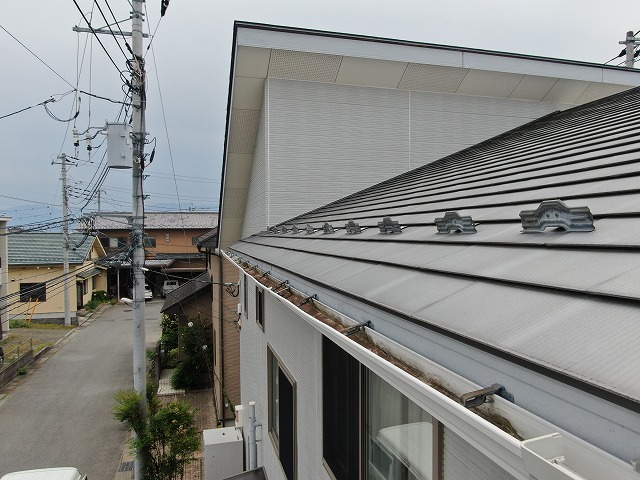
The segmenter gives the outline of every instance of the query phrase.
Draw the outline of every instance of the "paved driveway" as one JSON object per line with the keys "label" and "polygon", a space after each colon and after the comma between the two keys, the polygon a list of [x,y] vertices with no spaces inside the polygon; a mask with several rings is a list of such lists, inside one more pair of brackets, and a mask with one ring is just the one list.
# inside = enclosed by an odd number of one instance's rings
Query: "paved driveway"
{"label": "paved driveway", "polygon": [[[124,305],[114,305],[101,312],[70,335],[63,346],[43,364],[33,370],[29,377],[0,403],[0,475],[17,470],[58,466],[75,466],[92,480],[112,480],[121,456],[127,433],[119,422],[113,418],[114,392],[133,388],[132,345],[133,332],[132,309]],[[152,347],[160,336],[159,316],[162,300],[147,301],[145,327],[148,347]]]}

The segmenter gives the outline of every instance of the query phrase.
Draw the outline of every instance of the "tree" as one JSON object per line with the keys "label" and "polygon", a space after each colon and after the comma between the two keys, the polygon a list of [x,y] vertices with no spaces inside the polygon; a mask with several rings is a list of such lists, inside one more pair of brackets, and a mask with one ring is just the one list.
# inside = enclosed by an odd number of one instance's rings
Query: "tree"
{"label": "tree", "polygon": [[127,391],[116,393],[116,400],[117,404],[114,410],[114,417],[127,424],[128,428],[136,434],[130,445],[133,454],[144,459],[145,469],[143,473],[145,480],[173,480],[182,479],[185,465],[194,458],[194,453],[200,449],[200,433],[195,426],[195,418],[194,411],[188,403],[175,401],[162,406],[154,392],[155,389],[148,389],[147,395],[148,413],[148,421],[146,425],[142,416],[140,405],[140,396],[134,391]]}

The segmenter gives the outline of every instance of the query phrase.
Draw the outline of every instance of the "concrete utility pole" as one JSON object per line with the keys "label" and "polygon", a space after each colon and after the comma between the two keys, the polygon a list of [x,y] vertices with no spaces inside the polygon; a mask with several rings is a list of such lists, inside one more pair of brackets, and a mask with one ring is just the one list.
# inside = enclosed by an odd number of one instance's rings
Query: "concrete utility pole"
{"label": "concrete utility pole", "polygon": [[640,41],[637,41],[633,31],[628,31],[626,35],[626,39],[624,41],[620,41],[619,44],[625,45],[626,56],[625,65],[626,68],[634,68],[635,56],[635,47],[640,44]]}
{"label": "concrete utility pole", "polygon": [[61,168],[63,203],[63,255],[64,297],[64,322],[65,326],[71,326],[70,307],[70,296],[71,280],[69,274],[69,240],[68,217],[68,199],[67,178],[66,161],[67,163],[66,154],[62,154],[57,157],[61,162]]}
{"label": "concrete utility pole", "polygon": [[[145,424],[146,422],[146,358],[145,335],[145,308],[144,293],[145,279],[143,270],[145,257],[144,246],[144,201],[142,188],[144,159],[144,148],[146,136],[145,121],[146,98],[145,93],[145,73],[143,53],[143,0],[132,0],[132,50],[134,58],[130,62],[131,76],[133,91],[132,101],[133,107],[133,158],[132,181],[132,235],[133,311],[134,336],[133,353],[133,364],[134,388],[141,398],[140,406]],[[138,456],[135,460],[135,480],[141,480],[143,476],[143,459]]]}

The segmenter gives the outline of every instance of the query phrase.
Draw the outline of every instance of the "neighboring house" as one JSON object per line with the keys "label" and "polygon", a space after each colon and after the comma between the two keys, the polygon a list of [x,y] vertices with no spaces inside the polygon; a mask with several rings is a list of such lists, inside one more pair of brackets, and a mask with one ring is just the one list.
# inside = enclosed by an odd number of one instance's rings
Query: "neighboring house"
{"label": "neighboring house", "polygon": [[0,340],[8,333],[9,327],[7,307],[8,283],[8,238],[7,234],[8,230],[8,223],[11,217],[6,217],[0,216]]}
{"label": "neighboring house", "polygon": [[[63,234],[59,232],[49,233],[16,232],[8,234],[8,296],[8,319],[31,319],[35,321],[64,321],[64,276],[63,255],[64,243]],[[70,291],[70,309],[73,322],[78,310],[90,300],[94,291],[106,290],[106,269],[97,263],[106,253],[95,236],[73,233],[69,237],[69,274],[72,280],[72,287]]]}
{"label": "neighboring house", "polygon": [[[631,233],[639,208],[635,187],[638,90],[606,98],[640,84],[639,72],[601,65],[238,22],[235,31],[217,244],[208,248],[213,285],[242,283],[241,293],[221,291],[213,306],[227,326],[240,328],[240,363],[221,380],[228,384],[240,374],[242,405],[255,400],[263,434],[257,457],[270,479],[495,478],[638,478],[633,468],[640,456],[640,395],[635,379],[640,363],[635,345],[639,295],[632,288],[634,251],[640,246]],[[520,213],[560,197],[572,207],[589,206],[596,220],[595,232],[523,234]],[[478,230],[474,235],[437,233],[436,218],[450,219],[449,229]],[[564,213],[561,204],[545,210],[552,217],[587,215],[581,210]],[[241,303],[241,315],[227,304]],[[215,351],[232,348],[224,340]]]}
{"label": "neighboring house", "polygon": [[[195,239],[217,225],[219,215],[214,212],[190,212],[145,212],[145,249],[146,255],[145,266],[147,270],[145,276],[155,295],[160,296],[162,292],[162,286],[165,279],[178,279],[182,283],[205,271],[206,267],[204,255],[198,251]],[[128,295],[128,289],[131,285],[130,270],[130,213],[122,212],[97,212],[92,214],[93,223],[85,227],[92,231],[97,231],[100,240],[110,258],[109,281],[109,291],[112,295],[120,297]]]}

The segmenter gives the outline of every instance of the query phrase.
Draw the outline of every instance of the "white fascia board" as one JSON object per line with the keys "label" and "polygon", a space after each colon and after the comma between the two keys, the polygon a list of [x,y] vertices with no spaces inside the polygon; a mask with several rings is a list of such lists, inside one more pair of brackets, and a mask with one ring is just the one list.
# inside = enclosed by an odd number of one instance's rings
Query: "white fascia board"
{"label": "white fascia board", "polygon": [[609,83],[634,86],[640,85],[640,70],[627,70],[607,68],[594,64],[533,57],[497,52],[466,51],[456,47],[421,46],[363,39],[327,36],[313,33],[291,32],[240,27],[237,36],[237,44],[243,46],[329,54],[423,64],[438,65],[521,74],[537,75],[546,77]]}
{"label": "white fascia board", "polygon": [[[523,460],[522,443],[513,437],[456,402],[362,346],[336,330],[308,314],[267,287],[267,292],[282,304],[403,394],[516,478],[531,480],[531,476]],[[563,468],[556,472],[558,480],[582,480],[604,478],[614,478],[622,480],[639,480],[640,476],[634,471],[632,466],[512,403],[495,396],[494,401],[497,410],[516,425],[520,424],[531,434],[540,437],[560,435],[567,465],[574,466],[574,471],[567,471]],[[371,338],[404,362],[423,371],[425,364],[430,372],[437,372],[448,384],[458,388],[467,387],[470,391],[481,387],[368,328],[366,332]],[[348,325],[359,325],[356,321],[325,305]],[[237,267],[240,272],[245,272],[226,252],[222,252],[223,256]],[[551,460],[543,460],[548,462],[547,468],[558,470]],[[536,438],[528,438],[529,443]],[[257,283],[250,274],[250,279]],[[580,475],[574,472],[579,469]]]}

